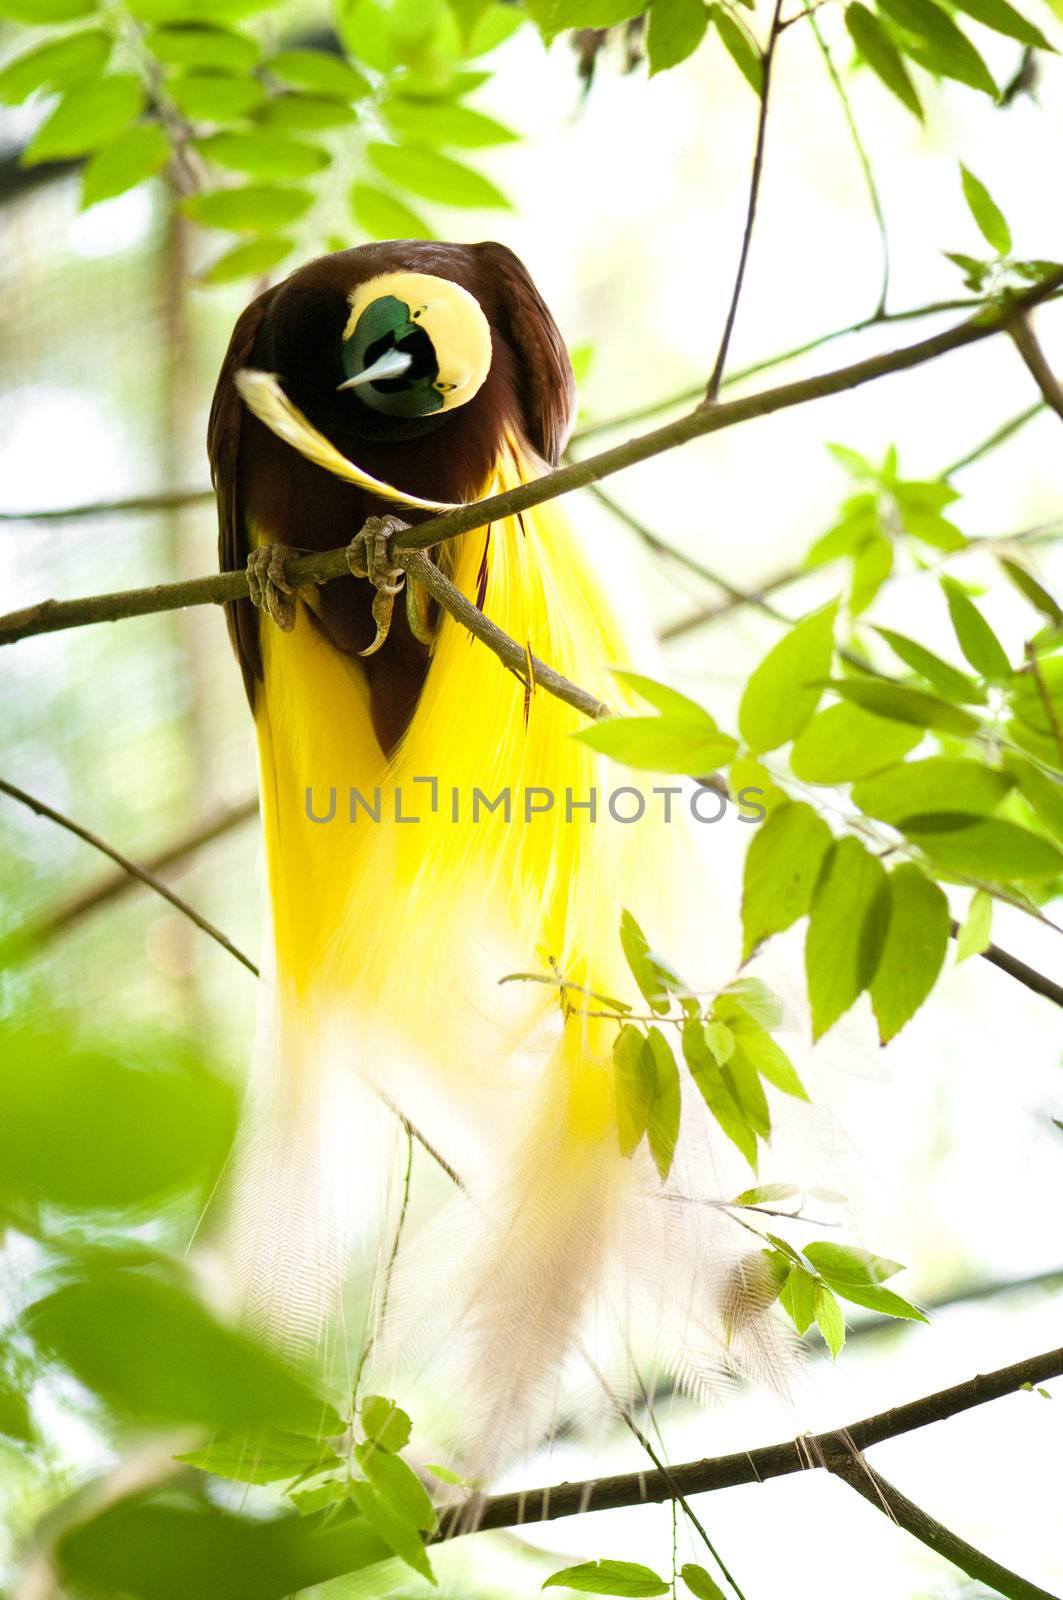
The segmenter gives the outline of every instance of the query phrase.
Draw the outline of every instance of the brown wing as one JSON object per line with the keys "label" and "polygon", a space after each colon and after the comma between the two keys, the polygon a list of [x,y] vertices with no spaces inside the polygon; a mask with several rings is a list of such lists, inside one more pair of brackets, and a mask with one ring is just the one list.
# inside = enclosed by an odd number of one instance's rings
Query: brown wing
{"label": "brown wing", "polygon": [[576,402],[575,384],[567,349],[550,312],[519,258],[505,246],[492,241],[473,246],[485,277],[497,294],[497,308],[506,336],[520,362],[523,404],[530,442],[551,467],[557,465],[574,421]]}
{"label": "brown wing", "polygon": [[[236,372],[250,364],[253,346],[264,316],[276,291],[272,288],[252,301],[237,320],[220,372],[211,407],[207,433],[207,447],[219,518],[219,564],[222,571],[241,570],[245,565],[248,552],[240,498],[238,471],[243,404],[234,383]],[[242,671],[249,702],[254,707],[254,683],[261,675],[257,612],[249,600],[242,599],[226,604],[225,608],[230,637]]]}

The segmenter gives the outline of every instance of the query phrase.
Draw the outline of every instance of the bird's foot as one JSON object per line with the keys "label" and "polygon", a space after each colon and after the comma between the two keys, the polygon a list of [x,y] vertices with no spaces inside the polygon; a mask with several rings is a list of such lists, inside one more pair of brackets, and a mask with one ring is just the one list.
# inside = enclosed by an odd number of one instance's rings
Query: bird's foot
{"label": "bird's foot", "polygon": [[348,565],[353,576],[369,579],[375,590],[371,611],[377,634],[372,643],[359,654],[366,656],[376,653],[384,643],[390,630],[395,598],[403,589],[406,575],[403,569],[395,565],[390,545],[393,537],[409,525],[394,515],[388,514],[380,517],[370,517],[346,550]]}
{"label": "bird's foot", "polygon": [[283,543],[265,543],[252,550],[248,555],[246,568],[250,600],[257,608],[267,613],[282,631],[292,631],[295,624],[295,586],[288,580],[287,563],[300,553]]}

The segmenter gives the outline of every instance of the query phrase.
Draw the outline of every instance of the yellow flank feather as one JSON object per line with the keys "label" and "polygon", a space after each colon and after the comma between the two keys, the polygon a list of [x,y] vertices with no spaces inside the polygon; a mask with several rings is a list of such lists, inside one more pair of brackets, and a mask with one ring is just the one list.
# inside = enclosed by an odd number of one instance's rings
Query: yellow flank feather
{"label": "yellow flank feather", "polygon": [[[619,913],[629,904],[663,944],[682,937],[669,906],[695,897],[684,831],[654,814],[626,825],[610,816],[606,796],[623,784],[647,788],[570,737],[585,719],[539,689],[525,709],[525,687],[481,644],[445,615],[420,701],[398,750],[386,758],[373,734],[364,668],[333,650],[307,613],[308,595],[289,634],[263,624],[264,691],[258,695],[257,724],[276,970],[275,993],[260,1031],[260,1127],[244,1185],[242,1250],[259,1319],[277,1334],[298,1328],[317,1339],[336,1298],[352,1220],[343,1217],[345,1198],[306,1199],[325,1171],[343,1182],[366,1155],[323,1153],[340,1120],[322,1107],[351,1078],[400,1106],[459,1170],[467,1188],[456,1264],[451,1241],[431,1253],[432,1269],[398,1275],[406,1306],[392,1302],[400,1332],[433,1320],[433,1349],[458,1351],[477,1371],[473,1455],[487,1467],[516,1439],[521,1417],[549,1404],[565,1357],[626,1233],[646,1235],[632,1209],[661,1188],[646,1157],[624,1162],[616,1138],[611,1053],[615,1024],[583,1014],[588,1002],[573,992],[565,1018],[556,988],[498,980],[510,972],[554,969],[570,981],[639,1004],[618,943]],[[445,556],[458,589],[475,600],[487,542],[486,615],[541,658],[618,710],[628,707],[610,667],[627,665],[630,651],[608,595],[563,513],[553,502],[461,539]],[[485,493],[501,492],[540,470],[511,440]],[[665,1321],[666,1286],[646,1295],[656,1324]],[[681,1337],[677,1361],[698,1364]],[[306,1217],[328,1237],[306,1238]],[[697,1348],[712,1342],[699,1323]],[[276,1203],[263,1210],[263,1185]]]}

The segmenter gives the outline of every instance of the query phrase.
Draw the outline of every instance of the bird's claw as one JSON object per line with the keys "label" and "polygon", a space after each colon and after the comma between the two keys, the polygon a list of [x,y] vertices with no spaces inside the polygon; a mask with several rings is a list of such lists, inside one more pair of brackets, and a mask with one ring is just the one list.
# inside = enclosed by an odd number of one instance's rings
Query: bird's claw
{"label": "bird's claw", "polygon": [[378,517],[370,517],[347,549],[347,564],[353,576],[369,579],[376,592],[370,609],[377,632],[372,643],[359,654],[366,656],[376,653],[384,643],[390,630],[395,598],[403,589],[406,575],[403,569],[395,565],[390,545],[393,537],[409,526],[393,514]]}
{"label": "bird's claw", "polygon": [[292,547],[281,543],[265,543],[252,550],[248,555],[246,568],[250,600],[258,609],[267,613],[282,631],[292,631],[295,625],[295,588],[287,577],[287,562],[298,554]]}

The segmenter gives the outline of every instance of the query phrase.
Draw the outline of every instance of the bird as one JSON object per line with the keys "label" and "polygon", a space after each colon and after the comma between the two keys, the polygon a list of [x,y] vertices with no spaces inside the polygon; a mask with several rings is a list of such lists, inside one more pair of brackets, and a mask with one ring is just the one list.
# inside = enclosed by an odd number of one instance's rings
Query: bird
{"label": "bird", "polygon": [[[334,1324],[342,1279],[370,1204],[389,1107],[421,1131],[461,1184],[389,1285],[388,1314],[399,1335],[452,1368],[474,1460],[491,1468],[535,1434],[599,1305],[641,1306],[683,1373],[706,1373],[744,1343],[748,1364],[777,1368],[780,1346],[753,1288],[738,1316],[745,1246],[729,1240],[711,1209],[671,1204],[653,1167],[619,1148],[612,1050],[617,1020],[584,996],[640,1001],[617,934],[625,906],[635,906],[662,942],[705,915],[679,829],[660,820],[629,821],[605,803],[626,774],[573,737],[585,718],[534,684],[533,654],[620,712],[637,698],[617,672],[642,659],[646,623],[554,500],[435,546],[431,559],[466,598],[528,651],[529,670],[515,674],[393,564],[388,540],[438,510],[532,481],[559,462],[574,420],[576,387],[564,339],[525,266],[506,245],[403,240],[368,244],[310,261],[253,300],[236,323],[215,392],[207,434],[224,570],[248,570],[250,594],[227,605],[228,625],[256,726],[267,886],[264,971],[245,1146],[234,1191],[233,1252],[247,1319],[282,1347],[322,1344]],[[351,546],[349,576],[301,589],[288,575],[293,555]],[[677,1157],[672,1184],[693,1183],[702,1149],[695,1139]],[[515,971],[545,980],[500,983]]]}

